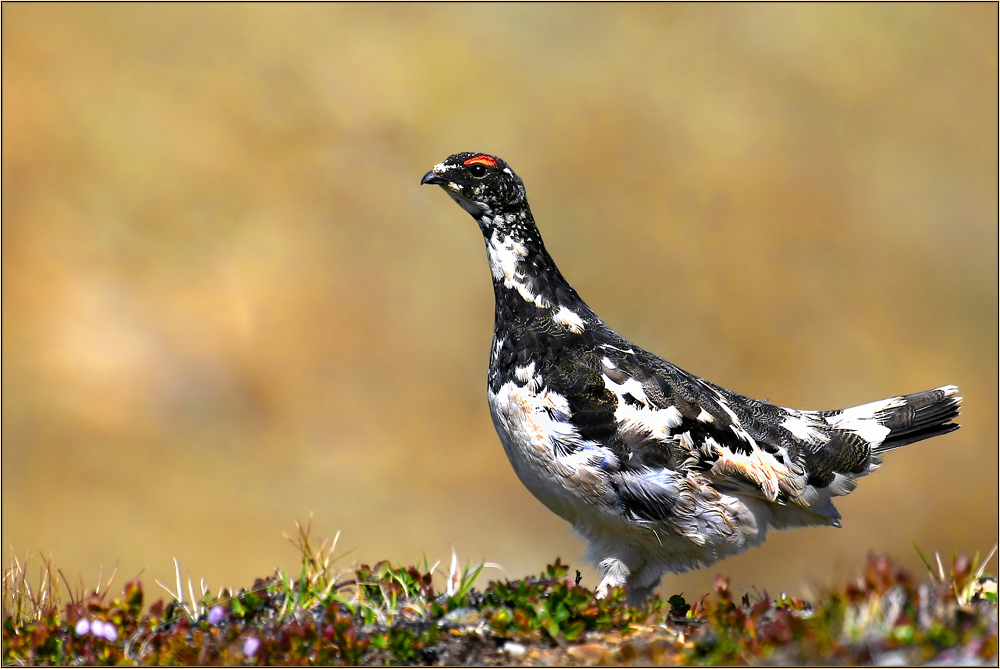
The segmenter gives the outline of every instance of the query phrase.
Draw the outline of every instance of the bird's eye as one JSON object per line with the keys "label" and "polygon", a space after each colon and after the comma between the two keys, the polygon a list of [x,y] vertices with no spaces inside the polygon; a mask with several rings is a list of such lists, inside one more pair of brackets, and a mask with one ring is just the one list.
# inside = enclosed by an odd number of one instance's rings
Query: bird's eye
{"label": "bird's eye", "polygon": [[480,179],[486,176],[487,172],[487,168],[481,164],[473,164],[469,170],[471,175],[475,178]]}

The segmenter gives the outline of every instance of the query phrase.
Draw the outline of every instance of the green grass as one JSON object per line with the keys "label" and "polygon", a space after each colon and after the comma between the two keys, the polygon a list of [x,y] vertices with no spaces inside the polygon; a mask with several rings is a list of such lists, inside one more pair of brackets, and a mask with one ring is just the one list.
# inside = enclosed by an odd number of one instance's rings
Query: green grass
{"label": "green grass", "polygon": [[413,567],[382,562],[336,570],[336,540],[313,547],[308,529],[298,524],[293,543],[302,555],[295,578],[281,570],[234,595],[224,590],[215,595],[189,581],[185,592],[179,574],[173,588],[161,585],[169,595],[147,607],[144,587],[137,578],[126,583],[119,597],[110,596],[111,579],[86,594],[82,584],[74,589],[50,560],[42,559],[36,584],[30,585],[28,564],[11,557],[3,578],[3,664],[102,664],[675,664],[820,663],[865,664],[895,660],[911,664],[931,661],[996,663],[997,654],[997,581],[982,574],[987,560],[956,556],[947,575],[938,555],[935,566],[925,559],[930,576],[921,583],[885,556],[872,556],[856,580],[808,602],[794,598],[733,593],[727,578],[717,577],[714,592],[690,603],[681,596],[651,600],[639,608],[625,606],[621,589],[598,601],[558,559],[537,577],[489,582],[482,590],[476,587],[488,563],[460,569],[455,555],[447,572],[425,560]]}

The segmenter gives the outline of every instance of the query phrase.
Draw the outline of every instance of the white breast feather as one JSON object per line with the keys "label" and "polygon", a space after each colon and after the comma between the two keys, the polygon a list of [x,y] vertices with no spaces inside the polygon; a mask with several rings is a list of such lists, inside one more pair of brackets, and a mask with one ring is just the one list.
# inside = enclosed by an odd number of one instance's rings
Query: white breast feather
{"label": "white breast feather", "polygon": [[570,420],[571,414],[568,401],[565,397],[545,387],[539,375],[530,376],[528,372],[534,372],[533,363],[515,370],[517,378],[528,378],[522,386],[515,380],[503,384],[496,393],[488,392],[491,413],[509,460],[524,485],[542,502],[560,516],[575,523],[587,507],[595,507],[594,513],[604,513],[613,508],[614,492],[608,484],[605,470],[618,468],[618,460],[611,450],[598,444],[584,440]]}

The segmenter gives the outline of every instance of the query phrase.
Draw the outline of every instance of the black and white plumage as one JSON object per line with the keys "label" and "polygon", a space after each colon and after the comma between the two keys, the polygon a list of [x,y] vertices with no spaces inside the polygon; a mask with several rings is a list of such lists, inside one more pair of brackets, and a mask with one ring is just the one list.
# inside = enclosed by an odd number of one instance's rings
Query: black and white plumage
{"label": "black and white plumage", "polygon": [[878,467],[884,451],[955,430],[960,401],[954,385],[833,411],[807,411],[785,408],[742,396],[697,377],[627,341],[603,323],[568,284],[545,249],[534,222],[521,179],[499,158],[482,153],[459,153],[436,165],[420,182],[438,185],[477,221],[485,239],[495,294],[495,326],[488,377],[488,398],[493,421],[512,466],[522,482],[545,506],[569,522],[588,545],[587,557],[602,571],[597,595],[605,596],[610,588],[627,585],[631,603],[646,599],[666,571],[681,572],[741,553],[764,541],[767,530],[814,525],[839,525],[839,514],[830,499],[853,491],[858,479]]}

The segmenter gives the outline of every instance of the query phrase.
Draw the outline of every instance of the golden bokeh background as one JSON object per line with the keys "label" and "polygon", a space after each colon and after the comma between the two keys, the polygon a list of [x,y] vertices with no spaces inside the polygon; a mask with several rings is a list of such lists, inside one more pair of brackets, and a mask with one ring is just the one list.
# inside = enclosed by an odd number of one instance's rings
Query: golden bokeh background
{"label": "golden bokeh background", "polygon": [[926,552],[987,550],[997,539],[998,222],[997,11],[996,4],[538,5],[7,4],[3,5],[3,547],[20,555],[50,553],[68,576],[95,582],[99,568],[172,584],[172,558],[211,587],[248,585],[278,565],[297,572],[297,554],[280,536],[313,511],[316,537],[340,535],[342,562],[441,560],[496,561],[513,577],[537,572],[556,555],[580,568],[583,549],[566,525],[524,491],[505,459],[489,418],[484,390],[494,304],[478,226],[437,189],[417,186],[425,171],[454,151],[487,151],[507,159],[525,182],[546,243],[566,276],[609,325],[645,348],[732,390],[797,408],[833,409],[954,382],[963,390],[962,431],[890,454],[882,469],[839,503],[844,527],[773,533],[766,546],[718,566],[667,580],[664,591],[700,595],[720,570],[737,586],[794,592],[851,575],[869,550],[888,551],[919,572],[911,538]]}

